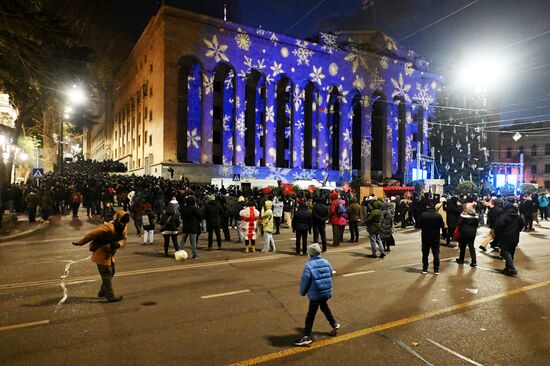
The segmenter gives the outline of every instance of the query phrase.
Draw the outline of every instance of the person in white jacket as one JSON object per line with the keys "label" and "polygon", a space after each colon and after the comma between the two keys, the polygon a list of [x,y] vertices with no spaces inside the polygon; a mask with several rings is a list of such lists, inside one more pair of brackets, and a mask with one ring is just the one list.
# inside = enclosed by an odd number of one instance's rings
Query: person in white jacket
{"label": "person in white jacket", "polygon": [[245,242],[245,253],[249,253],[249,245],[250,247],[250,251],[254,253],[255,251],[255,243],[257,231],[257,222],[260,217],[260,213],[255,207],[252,197],[250,197],[244,209],[240,211],[241,223],[241,230],[244,236]]}

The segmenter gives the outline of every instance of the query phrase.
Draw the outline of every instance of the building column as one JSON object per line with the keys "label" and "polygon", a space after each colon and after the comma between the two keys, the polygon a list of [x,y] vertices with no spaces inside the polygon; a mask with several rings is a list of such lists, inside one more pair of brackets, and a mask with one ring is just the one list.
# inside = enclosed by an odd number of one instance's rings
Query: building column
{"label": "building column", "polygon": [[350,178],[351,176],[350,171],[352,167],[351,163],[352,157],[352,153],[351,149],[352,143],[352,134],[353,110],[349,103],[341,103],[340,108],[340,127],[339,146],[340,150],[339,163],[340,176],[344,175],[345,173],[350,174]]}
{"label": "building column", "polygon": [[236,118],[235,122],[234,143],[235,165],[245,165],[245,124],[246,84],[246,80],[239,77],[237,77],[236,81],[235,106],[235,114]]}
{"label": "building column", "polygon": [[212,149],[213,127],[213,89],[206,87],[210,79],[213,83],[214,73],[211,71],[203,70],[202,107],[201,146],[200,164],[212,164]]}
{"label": "building column", "polygon": [[[292,137],[292,145],[291,154],[292,168],[303,168],[303,152],[304,114],[305,91],[297,84],[294,87],[293,98],[296,98],[299,102],[293,104],[294,100],[289,100],[288,105],[291,114],[290,118],[292,129],[291,135]],[[299,108],[295,108],[296,105]]]}
{"label": "building column", "polygon": [[315,160],[317,169],[327,169],[329,161],[329,156],[326,145],[327,145],[329,131],[328,124],[328,104],[325,97],[320,93],[318,100],[317,108],[319,110],[316,128],[317,134],[317,140],[316,142],[317,146]]}
{"label": "building column", "polygon": [[362,109],[363,113],[362,126],[361,149],[361,154],[362,162],[361,166],[362,170],[362,177],[365,182],[370,184],[372,179],[371,172],[372,165],[371,164],[371,146],[372,134],[371,136],[372,128],[372,104],[367,106],[363,105]]}
{"label": "building column", "polygon": [[268,83],[266,86],[266,109],[265,132],[265,154],[264,158],[266,167],[276,167],[276,119],[275,115],[276,105],[276,84],[272,83]]}

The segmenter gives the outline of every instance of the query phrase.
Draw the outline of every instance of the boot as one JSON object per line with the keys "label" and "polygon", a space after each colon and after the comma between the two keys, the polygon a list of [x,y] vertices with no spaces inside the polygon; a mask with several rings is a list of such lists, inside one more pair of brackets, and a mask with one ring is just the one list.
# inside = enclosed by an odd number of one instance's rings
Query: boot
{"label": "boot", "polygon": [[255,246],[252,245],[251,248],[251,252],[254,253],[255,253]]}
{"label": "boot", "polygon": [[249,246],[247,245],[245,245],[245,249],[244,252],[247,253],[249,252]]}

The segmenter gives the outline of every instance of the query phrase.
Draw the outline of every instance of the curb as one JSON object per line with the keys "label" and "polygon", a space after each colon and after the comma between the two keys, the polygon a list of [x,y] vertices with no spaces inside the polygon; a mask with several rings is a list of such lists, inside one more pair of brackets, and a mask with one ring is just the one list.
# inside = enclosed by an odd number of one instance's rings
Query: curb
{"label": "curb", "polygon": [[46,230],[50,225],[49,221],[45,222],[42,222],[41,224],[30,230],[27,230],[16,234],[5,236],[0,237],[0,243],[3,243],[18,239],[20,239],[38,232]]}

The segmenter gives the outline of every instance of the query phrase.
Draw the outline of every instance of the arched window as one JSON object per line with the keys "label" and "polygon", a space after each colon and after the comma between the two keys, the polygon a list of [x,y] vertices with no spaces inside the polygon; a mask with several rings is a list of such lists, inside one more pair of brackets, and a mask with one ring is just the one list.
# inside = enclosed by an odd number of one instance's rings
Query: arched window
{"label": "arched window", "polygon": [[406,122],[407,124],[406,104],[404,99],[394,99],[394,101],[397,105],[398,127],[398,173],[401,177],[401,179],[404,179],[405,168],[406,164]]}
{"label": "arched window", "polygon": [[361,147],[362,135],[362,95],[357,91],[353,98],[352,103],[353,116],[352,125],[352,169],[361,171],[362,161]]}
{"label": "arched window", "polygon": [[293,136],[292,133],[292,122],[293,118],[292,111],[292,84],[288,77],[283,75],[277,83],[276,92],[276,167],[287,168],[292,167]]}
{"label": "arched window", "polygon": [[265,119],[266,91],[265,78],[256,70],[252,70],[247,78],[245,94],[246,105],[245,120],[245,165],[250,166],[265,166]]}
{"label": "arched window", "polygon": [[197,59],[191,56],[185,56],[180,61],[178,71],[178,112],[177,135],[177,157],[178,161],[200,163],[201,153],[202,99],[202,69],[201,65]]}
{"label": "arched window", "polygon": [[315,147],[317,146],[317,134],[313,131],[317,131],[317,104],[318,94],[312,81],[309,81],[304,90],[304,99],[303,103],[304,115],[304,148],[303,167],[306,169],[310,169],[314,167],[314,160],[317,155]]}
{"label": "arched window", "polygon": [[378,177],[383,170],[383,168],[385,141],[384,134],[386,126],[387,107],[385,95],[378,92],[373,95],[373,100],[371,122],[371,163],[372,177]]}

